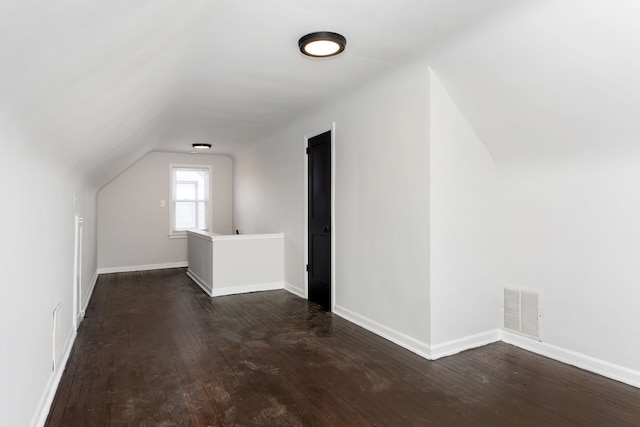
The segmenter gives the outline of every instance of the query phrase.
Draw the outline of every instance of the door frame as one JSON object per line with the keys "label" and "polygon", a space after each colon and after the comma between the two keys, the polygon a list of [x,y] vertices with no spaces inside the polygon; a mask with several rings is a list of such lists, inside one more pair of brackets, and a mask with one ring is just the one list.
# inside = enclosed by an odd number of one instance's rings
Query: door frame
{"label": "door frame", "polygon": [[81,305],[82,291],[82,247],[83,225],[83,219],[79,215],[75,215],[75,230],[74,253],[74,260],[73,295],[73,327],[76,332],[82,320],[83,316]]}
{"label": "door frame", "polygon": [[[309,232],[308,219],[308,201],[309,197],[308,190],[308,156],[305,151],[308,146],[308,140],[327,131],[331,131],[331,217],[330,235],[331,241],[331,311],[334,312],[336,283],[335,278],[336,263],[335,238],[336,234],[335,219],[335,189],[336,151],[335,147],[336,135],[336,123],[332,122],[331,124],[317,128],[310,132],[305,133],[303,141],[304,179],[304,260],[305,266],[309,264],[308,236]],[[308,280],[308,273],[303,265],[304,275],[304,298],[309,299]]]}

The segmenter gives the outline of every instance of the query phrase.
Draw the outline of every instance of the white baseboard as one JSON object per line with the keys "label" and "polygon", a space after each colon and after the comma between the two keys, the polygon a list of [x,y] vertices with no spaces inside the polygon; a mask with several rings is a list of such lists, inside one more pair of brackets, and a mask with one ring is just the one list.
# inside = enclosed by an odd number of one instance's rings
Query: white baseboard
{"label": "white baseboard", "polygon": [[214,288],[211,294],[212,297],[216,297],[246,293],[266,291],[284,289],[284,282],[275,282],[273,283],[266,283],[256,284],[237,286],[233,286],[222,288]]}
{"label": "white baseboard", "polygon": [[479,347],[499,341],[501,340],[500,330],[496,329],[477,334],[438,344],[431,345],[431,358],[434,360],[447,356],[453,355],[470,349]]}
{"label": "white baseboard", "polygon": [[284,285],[284,289],[293,294],[301,298],[306,299],[308,298],[305,294],[304,290],[294,286],[289,283],[285,282]]}
{"label": "white baseboard", "polygon": [[188,269],[186,274],[209,296],[214,297],[256,292],[284,289],[285,285],[284,282],[264,283],[236,286],[232,286],[221,288],[213,288],[190,269]]}
{"label": "white baseboard", "polygon": [[634,370],[570,350],[534,340],[502,330],[493,330],[444,343],[431,346],[372,320],[337,305],[333,308],[335,314],[429,360],[433,360],[474,348],[501,341],[541,355],[603,376],[636,387],[640,388],[640,371]]}
{"label": "white baseboard", "polygon": [[143,271],[164,269],[175,268],[187,267],[188,265],[187,260],[182,262],[163,263],[157,264],[140,265],[132,266],[110,267],[98,268],[98,274],[105,274],[127,272]]}
{"label": "white baseboard", "polygon": [[94,290],[98,277],[98,272],[96,271],[93,276],[91,281],[89,285],[89,289],[84,300],[83,301],[81,305],[81,313],[84,315]]}
{"label": "white baseboard", "polygon": [[212,287],[209,285],[202,279],[190,269],[188,269],[186,273],[188,277],[190,277],[207,295],[212,296]]}
{"label": "white baseboard", "polygon": [[431,349],[429,345],[405,334],[387,327],[377,322],[355,313],[335,304],[333,313],[386,339],[427,359],[431,360]]}
{"label": "white baseboard", "polygon": [[640,388],[640,372],[573,351],[542,342],[530,339],[502,330],[500,339],[506,343],[511,344],[526,350],[600,375],[615,380]]}
{"label": "white baseboard", "polygon": [[62,377],[63,373],[66,368],[67,363],[77,335],[76,331],[73,331],[67,341],[61,362],[56,369],[50,376],[37,407],[37,409],[32,418],[30,423],[30,427],[41,427],[45,425],[48,416]]}

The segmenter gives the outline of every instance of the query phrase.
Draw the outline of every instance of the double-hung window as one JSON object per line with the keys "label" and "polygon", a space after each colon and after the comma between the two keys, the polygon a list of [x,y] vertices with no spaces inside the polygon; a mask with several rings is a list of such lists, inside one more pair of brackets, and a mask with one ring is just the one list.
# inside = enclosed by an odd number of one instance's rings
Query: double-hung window
{"label": "double-hung window", "polygon": [[195,166],[175,165],[171,164],[171,171],[172,192],[171,207],[171,236],[177,236],[186,235],[186,229],[193,229],[210,230],[210,219],[209,186],[210,168],[206,166]]}

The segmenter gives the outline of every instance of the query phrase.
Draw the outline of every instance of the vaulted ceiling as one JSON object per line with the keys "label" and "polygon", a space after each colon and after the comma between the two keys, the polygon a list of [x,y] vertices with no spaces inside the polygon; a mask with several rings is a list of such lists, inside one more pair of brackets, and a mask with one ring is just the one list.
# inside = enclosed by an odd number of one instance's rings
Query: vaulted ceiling
{"label": "vaulted ceiling", "polygon": [[[579,145],[599,146],[611,130],[619,140],[640,132],[637,116],[640,96],[640,52],[637,19],[640,15],[639,3],[629,0],[536,0],[361,0],[312,2],[305,0],[157,0],[90,2],[75,0],[7,0],[0,2],[0,110],[29,132],[32,139],[60,154],[75,167],[93,175],[98,185],[150,150],[188,152],[192,142],[211,142],[214,153],[231,153],[327,102],[406,62],[427,58],[484,142],[499,160],[547,154],[554,149],[567,156]],[[298,37],[318,29],[340,32],[349,39],[346,53],[329,61],[304,58],[297,49]]]}
{"label": "vaulted ceiling", "polygon": [[640,3],[632,0],[554,0],[523,3],[501,15],[499,20],[488,23],[452,43],[432,59],[431,64],[500,167],[520,167],[532,164],[562,164],[601,161],[605,158],[640,157],[640,16]]}

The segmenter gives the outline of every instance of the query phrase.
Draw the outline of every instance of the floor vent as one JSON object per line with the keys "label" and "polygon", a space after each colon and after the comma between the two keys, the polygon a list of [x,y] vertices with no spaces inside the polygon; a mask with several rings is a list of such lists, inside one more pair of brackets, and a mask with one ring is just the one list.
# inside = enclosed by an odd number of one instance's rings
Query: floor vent
{"label": "floor vent", "polygon": [[539,340],[541,339],[540,326],[541,313],[540,300],[540,294],[538,291],[524,290],[509,288],[504,288],[503,306],[503,325],[504,329],[532,338]]}

